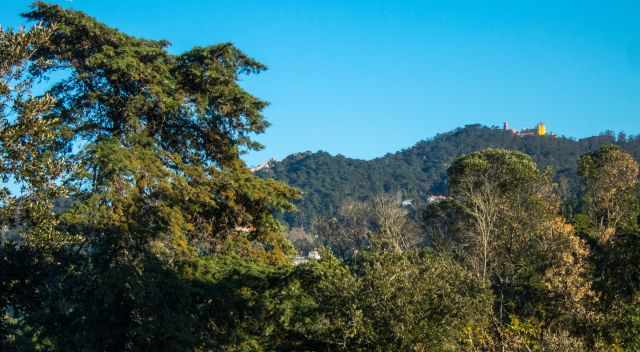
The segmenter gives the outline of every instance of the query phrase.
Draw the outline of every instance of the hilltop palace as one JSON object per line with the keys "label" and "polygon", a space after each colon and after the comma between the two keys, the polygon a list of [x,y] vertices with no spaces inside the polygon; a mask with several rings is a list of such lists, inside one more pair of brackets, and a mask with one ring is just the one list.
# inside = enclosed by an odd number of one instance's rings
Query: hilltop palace
{"label": "hilltop palace", "polygon": [[508,123],[506,120],[503,125],[503,129],[506,131],[509,131],[516,135],[521,136],[543,136],[547,135],[547,131],[545,125],[541,122],[537,124],[535,128],[519,130],[517,130],[510,128]]}

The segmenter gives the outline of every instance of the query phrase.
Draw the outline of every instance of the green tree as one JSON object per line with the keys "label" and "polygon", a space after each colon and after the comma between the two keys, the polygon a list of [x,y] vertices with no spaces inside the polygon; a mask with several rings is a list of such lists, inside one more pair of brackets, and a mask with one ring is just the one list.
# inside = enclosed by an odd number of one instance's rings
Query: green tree
{"label": "green tree", "polygon": [[581,232],[591,240],[594,286],[600,295],[601,310],[605,316],[601,327],[610,340],[617,342],[627,350],[637,350],[640,346],[640,341],[637,337],[640,332],[640,317],[637,307],[640,294],[640,271],[637,264],[640,259],[640,230],[637,223],[639,198],[638,193],[638,163],[627,153],[616,146],[608,145],[596,151],[582,156],[579,161],[579,169],[583,184],[582,213],[577,215],[575,221]]}
{"label": "green tree", "polygon": [[[23,188],[19,195],[4,191],[0,200],[1,226],[7,226],[16,237],[1,250],[7,268],[19,268],[3,272],[2,308],[12,321],[22,324],[52,350],[122,351],[131,350],[191,350],[202,344],[208,328],[197,320],[196,308],[207,303],[209,298],[200,294],[196,284],[184,279],[185,269],[202,262],[203,257],[236,253],[264,263],[286,264],[292,251],[272,213],[291,208],[290,201],[298,192],[278,182],[254,177],[239,158],[242,152],[261,147],[251,137],[268,126],[261,112],[267,104],[249,93],[238,84],[239,75],[263,72],[265,67],[230,44],[197,47],[177,56],[167,52],[168,42],[138,39],[108,27],[85,14],[38,2],[24,17],[40,24],[29,30],[0,32],[0,101],[4,115],[0,116],[0,175],[14,180]],[[62,78],[53,81],[42,95],[32,93],[33,84],[47,80],[57,71]]]}
{"label": "green tree", "polygon": [[609,241],[607,245],[596,249],[594,255],[595,266],[594,275],[595,287],[600,294],[601,308],[605,316],[601,327],[610,340],[617,342],[628,351],[634,351],[640,348],[640,285],[640,269],[637,264],[640,260],[640,233],[624,233],[618,232]]}
{"label": "green tree", "polygon": [[415,249],[401,252],[390,249],[361,252],[353,265],[347,265],[325,251],[321,260],[299,266],[290,277],[287,289],[274,296],[278,299],[279,329],[284,337],[281,345],[274,346],[269,350],[294,351],[302,350],[325,351],[439,351],[478,350],[487,343],[491,309],[491,296],[488,290],[481,288],[480,283],[458,263],[447,256]]}
{"label": "green tree", "polygon": [[578,164],[578,170],[583,182],[582,210],[589,220],[594,233],[590,234],[603,243],[607,242],[617,229],[637,226],[638,204],[638,178],[640,170],[638,164],[631,155],[614,145],[606,145],[598,150],[580,157]]}
{"label": "green tree", "polygon": [[[457,159],[449,169],[449,187],[450,201],[441,203],[446,207],[452,202],[463,211],[447,212],[460,217],[454,220],[455,228],[462,231],[465,235],[457,237],[465,253],[459,257],[479,280],[494,290],[497,322],[508,323],[516,316],[531,322],[540,321],[547,326],[551,323],[564,325],[577,331],[577,324],[592,318],[592,314],[589,303],[593,296],[588,277],[586,258],[588,254],[588,248],[575,234],[571,225],[567,224],[560,216],[560,203],[548,172],[541,172],[531,157],[519,152],[496,149],[487,149]],[[499,332],[504,347],[506,334]]]}

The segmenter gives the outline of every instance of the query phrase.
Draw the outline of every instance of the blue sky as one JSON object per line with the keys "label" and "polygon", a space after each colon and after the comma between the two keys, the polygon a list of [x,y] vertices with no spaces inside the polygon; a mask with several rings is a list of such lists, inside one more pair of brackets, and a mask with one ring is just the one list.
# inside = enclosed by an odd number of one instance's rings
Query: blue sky
{"label": "blue sky", "polygon": [[[553,133],[576,137],[593,135],[608,129],[640,134],[640,1],[414,1],[338,0],[310,1],[218,0],[214,1],[156,0],[67,0],[54,2],[84,11],[109,25],[131,34],[154,39],[167,39],[173,43],[171,50],[177,54],[191,47],[229,41],[268,66],[269,71],[246,79],[243,83],[252,93],[272,103],[265,113],[272,126],[259,140],[266,145],[265,150],[244,156],[250,166],[270,157],[282,158],[294,151],[323,150],[348,156],[368,159],[411,146],[418,141],[466,124],[500,125],[506,119],[514,128],[525,128],[543,120]],[[30,1],[4,0],[0,3],[0,24],[14,27],[22,22],[18,14],[28,9]]]}

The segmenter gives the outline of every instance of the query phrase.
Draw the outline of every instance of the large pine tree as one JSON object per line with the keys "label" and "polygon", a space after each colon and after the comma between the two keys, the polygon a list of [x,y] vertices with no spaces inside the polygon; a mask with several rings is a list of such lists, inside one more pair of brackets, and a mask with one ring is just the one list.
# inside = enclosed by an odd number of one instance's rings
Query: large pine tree
{"label": "large pine tree", "polygon": [[[267,104],[238,85],[239,76],[260,73],[266,67],[228,43],[196,48],[176,56],[167,51],[168,42],[135,38],[111,28],[84,14],[39,2],[24,17],[39,24],[27,30],[1,32],[0,49],[0,175],[22,187],[20,192],[2,191],[0,202],[0,221],[3,228],[1,305],[8,318],[2,318],[3,333],[14,346],[20,338],[41,342],[39,347],[66,350],[191,350],[203,336],[196,326],[205,325],[197,314],[214,300],[190,282],[203,264],[223,254],[241,255],[262,263],[287,264],[291,249],[272,213],[291,208],[290,201],[298,193],[282,183],[253,176],[239,157],[245,151],[262,147],[251,138],[269,125],[261,113]],[[48,87],[39,95],[34,88]]]}

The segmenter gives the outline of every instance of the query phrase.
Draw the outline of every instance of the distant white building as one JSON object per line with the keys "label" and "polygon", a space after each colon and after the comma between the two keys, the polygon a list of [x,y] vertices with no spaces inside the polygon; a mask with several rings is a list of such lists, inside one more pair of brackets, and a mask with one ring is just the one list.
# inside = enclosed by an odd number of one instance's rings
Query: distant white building
{"label": "distant white building", "polygon": [[293,263],[294,265],[298,265],[306,263],[310,261],[311,260],[319,260],[322,258],[317,250],[312,250],[306,255],[308,256],[297,256],[293,258]]}
{"label": "distant white building", "polygon": [[308,259],[319,260],[322,258],[317,250],[313,250],[309,252],[307,256]]}
{"label": "distant white building", "polygon": [[449,197],[442,195],[431,195],[427,197],[427,203],[430,204],[435,203],[449,199],[447,198]]}
{"label": "distant white building", "polygon": [[413,200],[411,199],[407,199],[409,200],[404,200],[401,202],[401,206],[404,207],[411,207],[415,206],[413,204]]}
{"label": "distant white building", "polygon": [[250,171],[254,173],[265,169],[269,169],[277,160],[275,158],[271,158],[271,159],[265,161],[255,166],[250,168]]}

